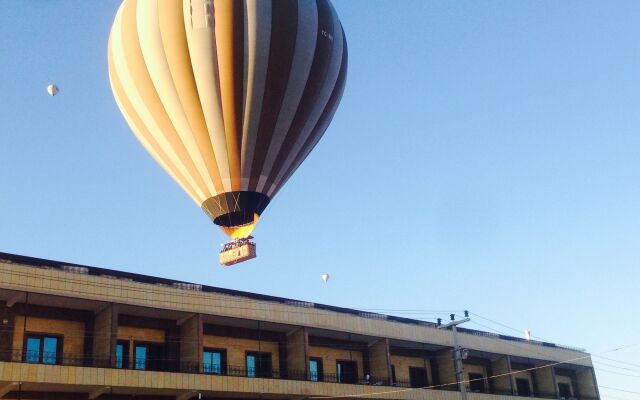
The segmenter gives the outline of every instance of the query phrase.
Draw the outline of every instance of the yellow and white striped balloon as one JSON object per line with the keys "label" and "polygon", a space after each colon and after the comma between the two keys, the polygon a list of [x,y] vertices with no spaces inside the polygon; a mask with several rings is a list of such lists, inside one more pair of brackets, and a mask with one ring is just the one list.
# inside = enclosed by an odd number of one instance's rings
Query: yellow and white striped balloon
{"label": "yellow and white striped balloon", "polygon": [[150,154],[209,216],[229,234],[235,237],[247,236],[260,215],[273,197],[304,160],[326,130],[340,101],[346,80],[347,50],[345,35],[336,13],[329,0],[125,0],[118,10],[109,39],[109,75],[116,102],[135,135]]}

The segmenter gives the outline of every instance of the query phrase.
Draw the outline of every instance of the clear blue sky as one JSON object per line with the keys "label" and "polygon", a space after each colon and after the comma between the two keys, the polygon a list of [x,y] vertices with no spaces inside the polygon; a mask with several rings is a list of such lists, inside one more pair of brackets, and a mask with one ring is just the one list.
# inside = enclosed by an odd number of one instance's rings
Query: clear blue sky
{"label": "clear blue sky", "polygon": [[[68,261],[342,306],[392,310],[418,309],[417,318],[436,318],[429,310],[468,310],[551,341],[581,346],[596,354],[622,345],[639,344],[640,214],[640,2],[562,1],[410,1],[334,0],[349,42],[349,75],[342,103],[322,142],[268,208],[256,231],[259,259],[230,269],[217,264],[217,253],[224,238],[199,209],[149,157],[130,132],[114,102],[107,77],[106,40],[119,1],[2,0],[0,10],[0,251]],[[640,345],[605,355],[635,366],[597,358],[599,385],[640,392]],[[603,399],[635,399],[640,395],[601,388]],[[48,97],[44,88],[54,82],[62,89],[56,98]],[[523,334],[476,318],[478,322],[517,336]],[[323,285],[319,275],[331,273],[330,283]]]}

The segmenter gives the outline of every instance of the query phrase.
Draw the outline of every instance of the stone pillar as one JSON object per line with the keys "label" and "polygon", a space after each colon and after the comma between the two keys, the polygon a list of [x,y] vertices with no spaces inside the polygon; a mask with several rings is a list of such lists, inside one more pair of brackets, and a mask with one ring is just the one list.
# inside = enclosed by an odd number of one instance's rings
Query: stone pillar
{"label": "stone pillar", "polygon": [[513,385],[512,372],[510,358],[508,354],[491,361],[491,369],[493,375],[500,375],[504,374],[506,375],[493,378],[493,384],[494,392],[497,394],[516,395]]}
{"label": "stone pillar", "polygon": [[15,321],[15,314],[12,307],[6,307],[6,303],[0,301],[0,361],[12,361],[12,352],[17,349],[13,349],[13,340]]}
{"label": "stone pillar", "polygon": [[439,388],[443,390],[458,391],[458,386],[456,383],[456,378],[454,361],[452,355],[453,348],[446,348],[436,352],[436,359],[438,374],[438,380],[441,385],[447,385]]}
{"label": "stone pillar", "polygon": [[204,373],[203,360],[203,322],[201,314],[196,314],[184,321],[180,327],[180,371],[185,372],[195,372]]}
{"label": "stone pillar", "polygon": [[582,370],[577,372],[576,376],[578,391],[580,395],[586,398],[590,398],[599,399],[599,393],[594,369],[591,367],[586,367]]}
{"label": "stone pillar", "polygon": [[550,363],[548,362],[537,364],[536,367],[543,367],[533,370],[532,372],[534,383],[534,391],[535,397],[544,397],[557,398],[557,388],[554,368],[550,366],[546,367],[544,366]]}
{"label": "stone pillar", "polygon": [[389,342],[387,338],[383,338],[368,347],[369,372],[374,380],[373,384],[380,380],[387,384],[391,381],[391,366],[390,357]]}
{"label": "stone pillar", "polygon": [[290,378],[295,379],[309,379],[309,355],[308,333],[305,327],[301,327],[293,332],[288,334],[286,338],[286,346],[287,372]]}
{"label": "stone pillar", "polygon": [[106,367],[115,368],[116,364],[116,350],[117,340],[118,318],[118,310],[116,304],[111,304],[100,311],[96,313],[94,320],[93,347],[93,365],[96,367]]}

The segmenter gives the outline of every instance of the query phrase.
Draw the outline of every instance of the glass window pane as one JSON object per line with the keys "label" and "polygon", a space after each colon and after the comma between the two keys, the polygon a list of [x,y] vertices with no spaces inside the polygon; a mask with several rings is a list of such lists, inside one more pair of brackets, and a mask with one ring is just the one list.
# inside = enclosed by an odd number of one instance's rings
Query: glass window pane
{"label": "glass window pane", "polygon": [[145,370],[146,368],[147,352],[147,348],[144,346],[136,346],[135,351],[135,369],[140,370]]}
{"label": "glass window pane", "polygon": [[123,368],[124,352],[124,346],[121,344],[117,344],[116,351],[116,368]]}
{"label": "glass window pane", "polygon": [[57,356],[58,338],[52,337],[44,337],[43,356],[43,364],[57,364]]}
{"label": "glass window pane", "polygon": [[256,357],[253,355],[247,355],[246,359],[247,375],[249,377],[255,377],[256,369]]}
{"label": "glass window pane", "polygon": [[318,381],[318,362],[315,360],[310,360],[309,364],[310,376],[310,380],[313,381]]}
{"label": "glass window pane", "polygon": [[216,374],[221,374],[222,367],[221,360],[221,353],[219,352],[215,352],[213,353],[212,354],[212,372]]}
{"label": "glass window pane", "polygon": [[342,378],[342,365],[341,363],[337,363],[337,381],[338,383],[342,383],[343,379]]}
{"label": "glass window pane", "polygon": [[212,368],[211,361],[211,352],[209,352],[205,351],[204,353],[203,351],[203,368],[205,373],[211,373]]}
{"label": "glass window pane", "polygon": [[38,338],[33,338],[29,337],[27,340],[25,356],[26,362],[31,363],[39,363],[40,359],[40,350],[41,340]]}

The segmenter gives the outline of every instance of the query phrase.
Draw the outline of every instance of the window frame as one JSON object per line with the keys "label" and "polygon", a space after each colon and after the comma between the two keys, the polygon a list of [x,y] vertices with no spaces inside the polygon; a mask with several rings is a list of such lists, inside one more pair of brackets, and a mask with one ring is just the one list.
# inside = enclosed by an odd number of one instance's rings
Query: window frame
{"label": "window frame", "polygon": [[[487,393],[486,375],[482,373],[474,372],[469,372],[468,377],[469,391],[473,393]],[[473,385],[480,384],[482,389],[478,391],[473,389]]]}
{"label": "window frame", "polygon": [[[204,374],[211,375],[227,375],[227,348],[222,348],[204,347],[202,351],[203,357],[203,363],[202,370]],[[206,372],[205,368],[204,355],[206,352],[213,353],[220,353],[220,373],[212,372]],[[246,364],[246,359],[245,362]]]}
{"label": "window frame", "polygon": [[[574,397],[574,394],[573,387],[572,383],[566,382],[558,382],[557,385],[558,393],[558,398],[561,399],[570,399]],[[562,385],[563,385],[567,387],[569,391],[569,397],[562,397],[560,387]]]}
{"label": "window frame", "polygon": [[[320,357],[309,357],[309,380],[315,382],[323,382],[324,380],[324,374],[323,359]],[[316,375],[316,380],[312,379],[311,364],[312,361],[317,363],[316,364],[317,368]]]}
{"label": "window frame", "polygon": [[[126,340],[116,340],[115,367],[117,369],[131,369],[130,360],[130,341]],[[122,365],[121,367],[117,367],[118,361],[117,349],[119,345],[123,345]]]}
{"label": "window frame", "polygon": [[[516,391],[518,396],[526,397],[530,397],[533,394],[532,387],[530,379],[522,377],[516,377],[515,379]],[[526,386],[528,391],[529,392],[525,394],[520,392],[519,382],[526,382]]]}
{"label": "window frame", "polygon": [[[245,360],[246,376],[254,378],[271,378],[273,374],[273,357],[271,352],[253,351],[245,351]],[[254,368],[254,375],[249,375],[248,357],[250,356],[255,357],[256,364]],[[264,360],[266,355],[268,355],[269,365],[268,371],[262,368],[262,360]]]}
{"label": "window frame", "polygon": [[[422,388],[428,386],[429,386],[428,372],[427,368],[423,367],[409,366],[409,383],[410,387],[415,388]],[[424,384],[425,385],[418,385],[416,381],[415,383],[413,380],[413,376],[412,371],[421,372],[422,377]]]}
{"label": "window frame", "polygon": [[[63,347],[64,335],[51,333],[39,332],[24,332],[23,337],[23,350],[22,354],[24,362],[27,362],[27,354],[29,351],[27,345],[29,338],[38,338],[40,342],[38,353],[38,361],[30,364],[58,365],[62,365],[63,356]],[[45,338],[51,338],[56,339],[56,346],[55,363],[44,363],[44,342]]]}
{"label": "window frame", "polygon": [[[358,383],[359,377],[358,365],[357,361],[353,360],[340,359],[336,359],[336,383],[356,384]],[[341,375],[344,375],[344,373],[340,373],[338,365],[341,363],[346,363],[353,364],[355,368],[354,369],[355,374],[352,380],[353,381],[345,381]]]}

